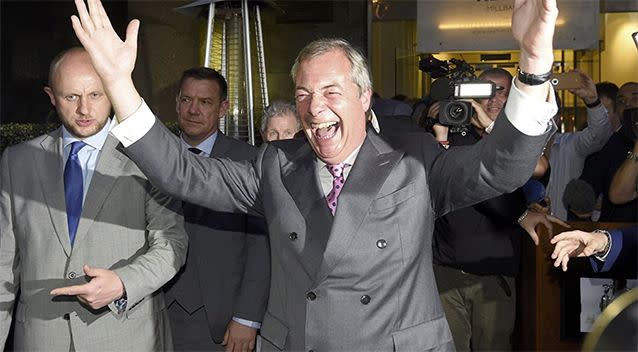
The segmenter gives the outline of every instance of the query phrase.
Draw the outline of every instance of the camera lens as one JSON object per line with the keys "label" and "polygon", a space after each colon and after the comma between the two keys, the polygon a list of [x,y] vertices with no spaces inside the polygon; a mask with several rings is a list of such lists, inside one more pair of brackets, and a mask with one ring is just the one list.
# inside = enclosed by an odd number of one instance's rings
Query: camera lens
{"label": "camera lens", "polygon": [[466,115],[465,110],[465,106],[462,104],[455,102],[450,104],[449,103],[447,110],[447,115],[451,121],[457,121],[462,120],[464,119]]}

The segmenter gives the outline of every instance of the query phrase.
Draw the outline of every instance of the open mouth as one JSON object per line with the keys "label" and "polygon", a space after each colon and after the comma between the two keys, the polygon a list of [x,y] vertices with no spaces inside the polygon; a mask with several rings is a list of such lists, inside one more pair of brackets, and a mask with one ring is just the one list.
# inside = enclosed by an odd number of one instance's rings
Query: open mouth
{"label": "open mouth", "polygon": [[314,135],[316,139],[321,140],[326,140],[332,138],[337,132],[340,126],[339,122],[335,121],[327,122],[313,124],[311,126]]}

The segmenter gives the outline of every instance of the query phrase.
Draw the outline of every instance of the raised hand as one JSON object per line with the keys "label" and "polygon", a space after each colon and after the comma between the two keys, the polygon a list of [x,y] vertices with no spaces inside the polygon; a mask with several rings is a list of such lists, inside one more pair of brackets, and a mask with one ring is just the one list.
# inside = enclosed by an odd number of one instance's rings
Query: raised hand
{"label": "raised hand", "polygon": [[470,102],[476,113],[472,116],[471,120],[471,124],[480,129],[484,130],[488,128],[493,122],[493,121],[488,115],[479,103],[472,99],[464,100]]}
{"label": "raised hand", "polygon": [[587,104],[593,104],[598,98],[595,84],[591,78],[587,74],[582,71],[578,69],[575,69],[571,72],[576,72],[579,76],[581,84],[581,87],[574,89],[569,89],[569,92],[581,98]]}
{"label": "raised hand", "polygon": [[138,20],[131,21],[127,28],[125,41],[121,40],[113,28],[100,0],[87,0],[88,10],[83,0],[75,0],[78,16],[71,16],[73,28],[78,38],[90,56],[94,67],[100,77],[118,118],[121,121],[132,113],[139,107],[141,99],[133,84],[131,75],[135,65],[137,50],[137,38],[140,24]]}
{"label": "raised hand", "polygon": [[551,70],[553,59],[553,37],[555,25],[558,14],[558,10],[556,6],[556,0],[515,0],[514,9],[512,19],[512,29],[513,35],[520,47],[521,55],[519,65],[522,70],[529,73],[538,74],[542,74]]}

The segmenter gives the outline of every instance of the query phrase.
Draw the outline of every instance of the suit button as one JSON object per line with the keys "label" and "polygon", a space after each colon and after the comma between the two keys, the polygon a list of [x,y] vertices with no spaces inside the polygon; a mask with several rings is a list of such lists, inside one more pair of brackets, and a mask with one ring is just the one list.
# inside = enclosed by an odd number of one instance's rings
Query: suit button
{"label": "suit button", "polygon": [[295,241],[298,237],[297,233],[296,232],[292,232],[289,234],[289,238],[291,241]]}
{"label": "suit button", "polygon": [[66,320],[70,320],[70,315],[67,313],[63,315],[63,319]]}
{"label": "suit button", "polygon": [[68,279],[72,279],[76,278],[76,273],[72,271],[68,273],[67,276]]}
{"label": "suit button", "polygon": [[370,303],[371,299],[372,298],[368,295],[363,295],[362,297],[361,295],[360,302],[364,305],[366,305]]}
{"label": "suit button", "polygon": [[315,293],[311,291],[310,291],[306,294],[306,298],[310,301],[314,301],[317,297]]}
{"label": "suit button", "polygon": [[380,239],[376,242],[376,246],[380,249],[383,249],[387,247],[387,241],[384,239]]}

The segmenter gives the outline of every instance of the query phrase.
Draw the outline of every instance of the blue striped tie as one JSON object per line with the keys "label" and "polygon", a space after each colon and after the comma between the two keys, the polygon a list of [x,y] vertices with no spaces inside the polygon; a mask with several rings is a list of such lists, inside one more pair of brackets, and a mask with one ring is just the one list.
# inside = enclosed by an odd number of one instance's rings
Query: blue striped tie
{"label": "blue striped tie", "polygon": [[81,165],[77,154],[86,144],[81,141],[71,143],[71,151],[65,166],[64,175],[65,196],[67,216],[67,220],[71,246],[73,246],[76,233],[82,210],[83,196],[83,178]]}

